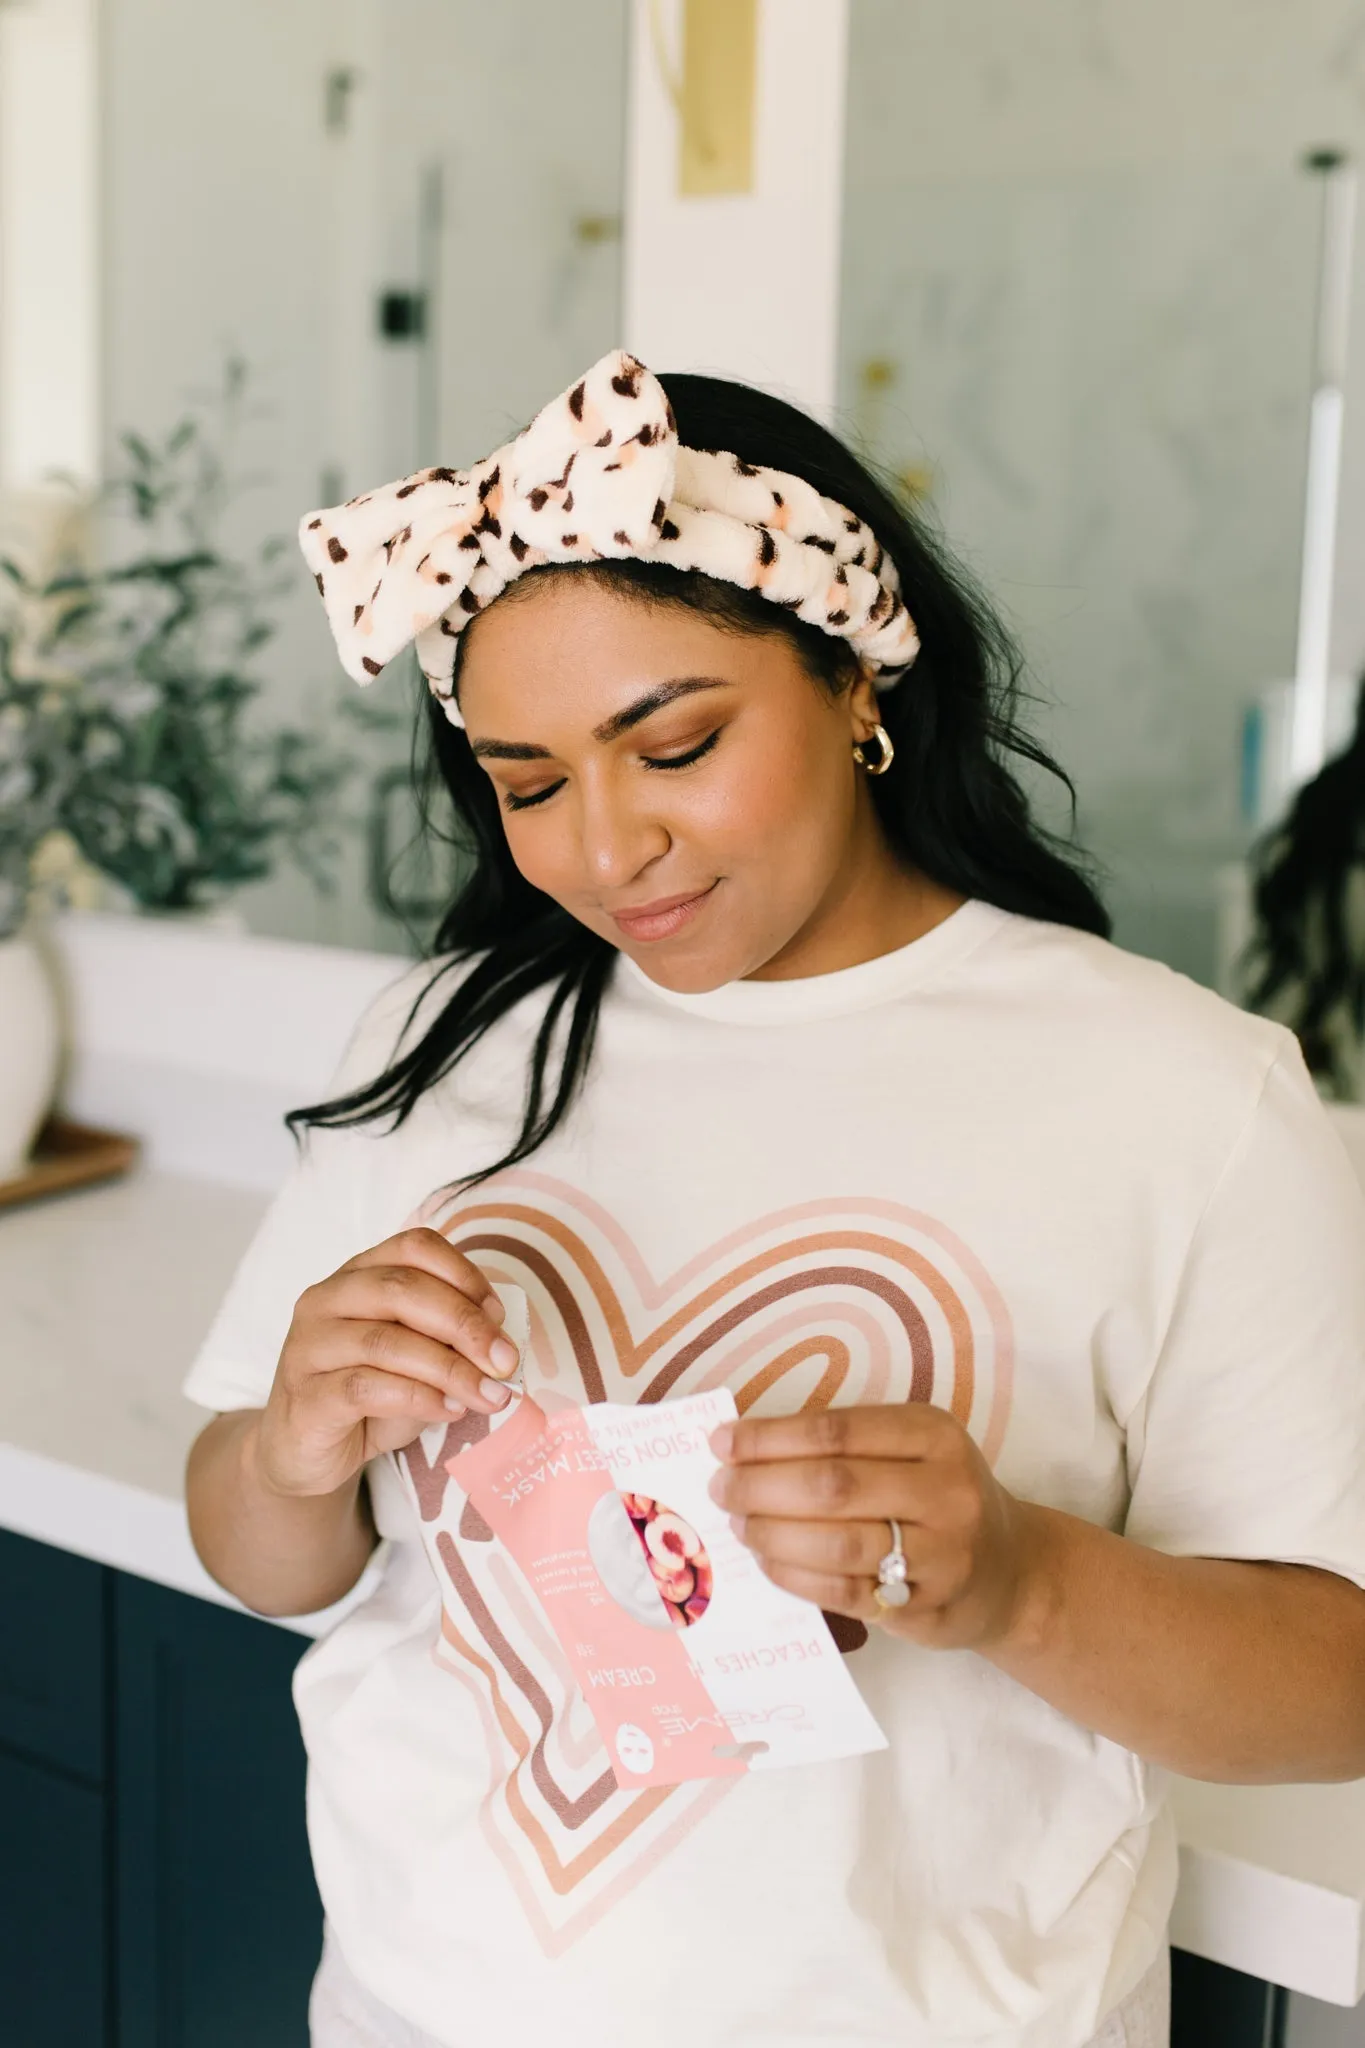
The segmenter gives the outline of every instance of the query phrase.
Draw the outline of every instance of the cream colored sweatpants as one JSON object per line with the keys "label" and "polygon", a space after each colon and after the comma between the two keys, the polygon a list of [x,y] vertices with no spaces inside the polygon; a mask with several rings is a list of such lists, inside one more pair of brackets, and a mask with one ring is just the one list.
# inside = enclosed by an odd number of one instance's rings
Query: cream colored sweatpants
{"label": "cream colored sweatpants", "polygon": [[[312,2048],[441,2048],[439,2044],[374,1999],[352,1976],[334,1940],[328,1935],[313,1989],[310,2014]],[[1169,2048],[1170,1973],[1168,1952],[1159,1961],[1120,2008],[1113,2011],[1087,2048]]]}

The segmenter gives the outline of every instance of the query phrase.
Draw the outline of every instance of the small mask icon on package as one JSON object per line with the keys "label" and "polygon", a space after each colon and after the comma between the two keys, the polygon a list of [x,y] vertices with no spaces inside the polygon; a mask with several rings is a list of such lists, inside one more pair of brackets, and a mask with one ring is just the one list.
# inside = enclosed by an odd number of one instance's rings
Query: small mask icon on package
{"label": "small mask icon on package", "polygon": [[718,1463],[709,1447],[710,1431],[737,1413],[729,1390],[644,1407],[602,1404],[547,1413],[526,1396],[485,1441],[451,1460],[447,1468],[518,1564],[561,1642],[622,1784],[664,1784],[860,1754],[884,1747],[885,1739],[860,1695],[818,1609],[768,1581],[707,1490]]}

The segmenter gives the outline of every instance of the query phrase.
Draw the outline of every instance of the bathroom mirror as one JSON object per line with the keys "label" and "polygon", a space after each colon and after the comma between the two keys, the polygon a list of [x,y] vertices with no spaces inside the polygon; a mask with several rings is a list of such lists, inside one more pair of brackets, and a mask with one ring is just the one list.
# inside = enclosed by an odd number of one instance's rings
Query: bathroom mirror
{"label": "bathroom mirror", "polygon": [[[431,460],[472,460],[523,422],[541,401],[619,337],[626,0],[567,10],[523,0],[354,0],[352,5],[244,0],[226,10],[162,0],[115,0],[104,9],[97,64],[102,282],[101,403],[109,467],[118,467],[123,430],[154,439],[193,406],[211,407],[230,359],[246,366],[229,465],[242,482],[229,501],[226,536],[244,550],[268,533],[291,537],[300,514]],[[343,801],[365,828],[348,829],[337,892],[323,898],[288,868],[236,899],[253,929],[360,946],[402,946],[402,928],[376,911],[368,873],[376,852],[368,821],[378,803],[388,843],[399,846],[410,826],[396,772],[409,754],[413,693],[394,675],[371,700],[383,723],[336,726],[347,695],[310,584],[292,574],[277,637],[261,654],[265,714],[337,730],[365,765]]]}
{"label": "bathroom mirror", "polygon": [[[956,7],[949,1],[852,0],[841,318],[840,413],[928,511],[1017,628],[1041,702],[1037,726],[1078,783],[1080,833],[1105,866],[1120,941],[1209,981],[1218,978],[1219,901],[1251,837],[1247,713],[1294,668],[1321,196],[1301,157],[1315,143],[1350,143],[1365,123],[1365,10],[1337,4],[1124,8],[1076,0]],[[1336,659],[1350,669],[1365,649],[1365,629],[1345,588],[1337,605]],[[1349,494],[1365,492],[1348,438],[1339,586],[1353,535]]]}

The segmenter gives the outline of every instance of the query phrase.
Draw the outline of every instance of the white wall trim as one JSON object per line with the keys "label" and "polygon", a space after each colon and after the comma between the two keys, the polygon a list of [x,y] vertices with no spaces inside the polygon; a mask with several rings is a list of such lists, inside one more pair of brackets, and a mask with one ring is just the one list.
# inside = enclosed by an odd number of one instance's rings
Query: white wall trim
{"label": "white wall trim", "polygon": [[[680,198],[677,192],[677,117],[657,61],[648,0],[633,0],[629,65],[623,295],[625,344],[653,368],[718,372],[757,382],[827,417],[835,402],[848,0],[760,0],[754,192],[726,197]],[[666,0],[660,10],[665,34],[679,47],[679,0]]]}
{"label": "white wall trim", "polygon": [[97,0],[29,0],[0,8],[0,486],[26,488],[58,471],[89,484],[100,471],[100,325],[98,167],[99,150]]}

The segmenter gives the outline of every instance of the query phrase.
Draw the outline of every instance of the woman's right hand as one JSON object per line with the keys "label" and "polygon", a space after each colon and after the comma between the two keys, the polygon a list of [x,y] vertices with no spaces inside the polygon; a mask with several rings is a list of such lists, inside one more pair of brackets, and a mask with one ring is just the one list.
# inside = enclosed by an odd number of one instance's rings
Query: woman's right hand
{"label": "woman's right hand", "polygon": [[469,1410],[491,1412],[507,1403],[510,1390],[500,1382],[517,1369],[516,1347],[500,1333],[503,1308],[485,1275],[435,1230],[414,1227],[359,1255],[300,1297],[257,1433],[255,1462],[261,1481],[278,1493],[294,1496],[333,1494],[354,1479],[371,1458],[407,1445],[433,1423],[447,1422]]}

